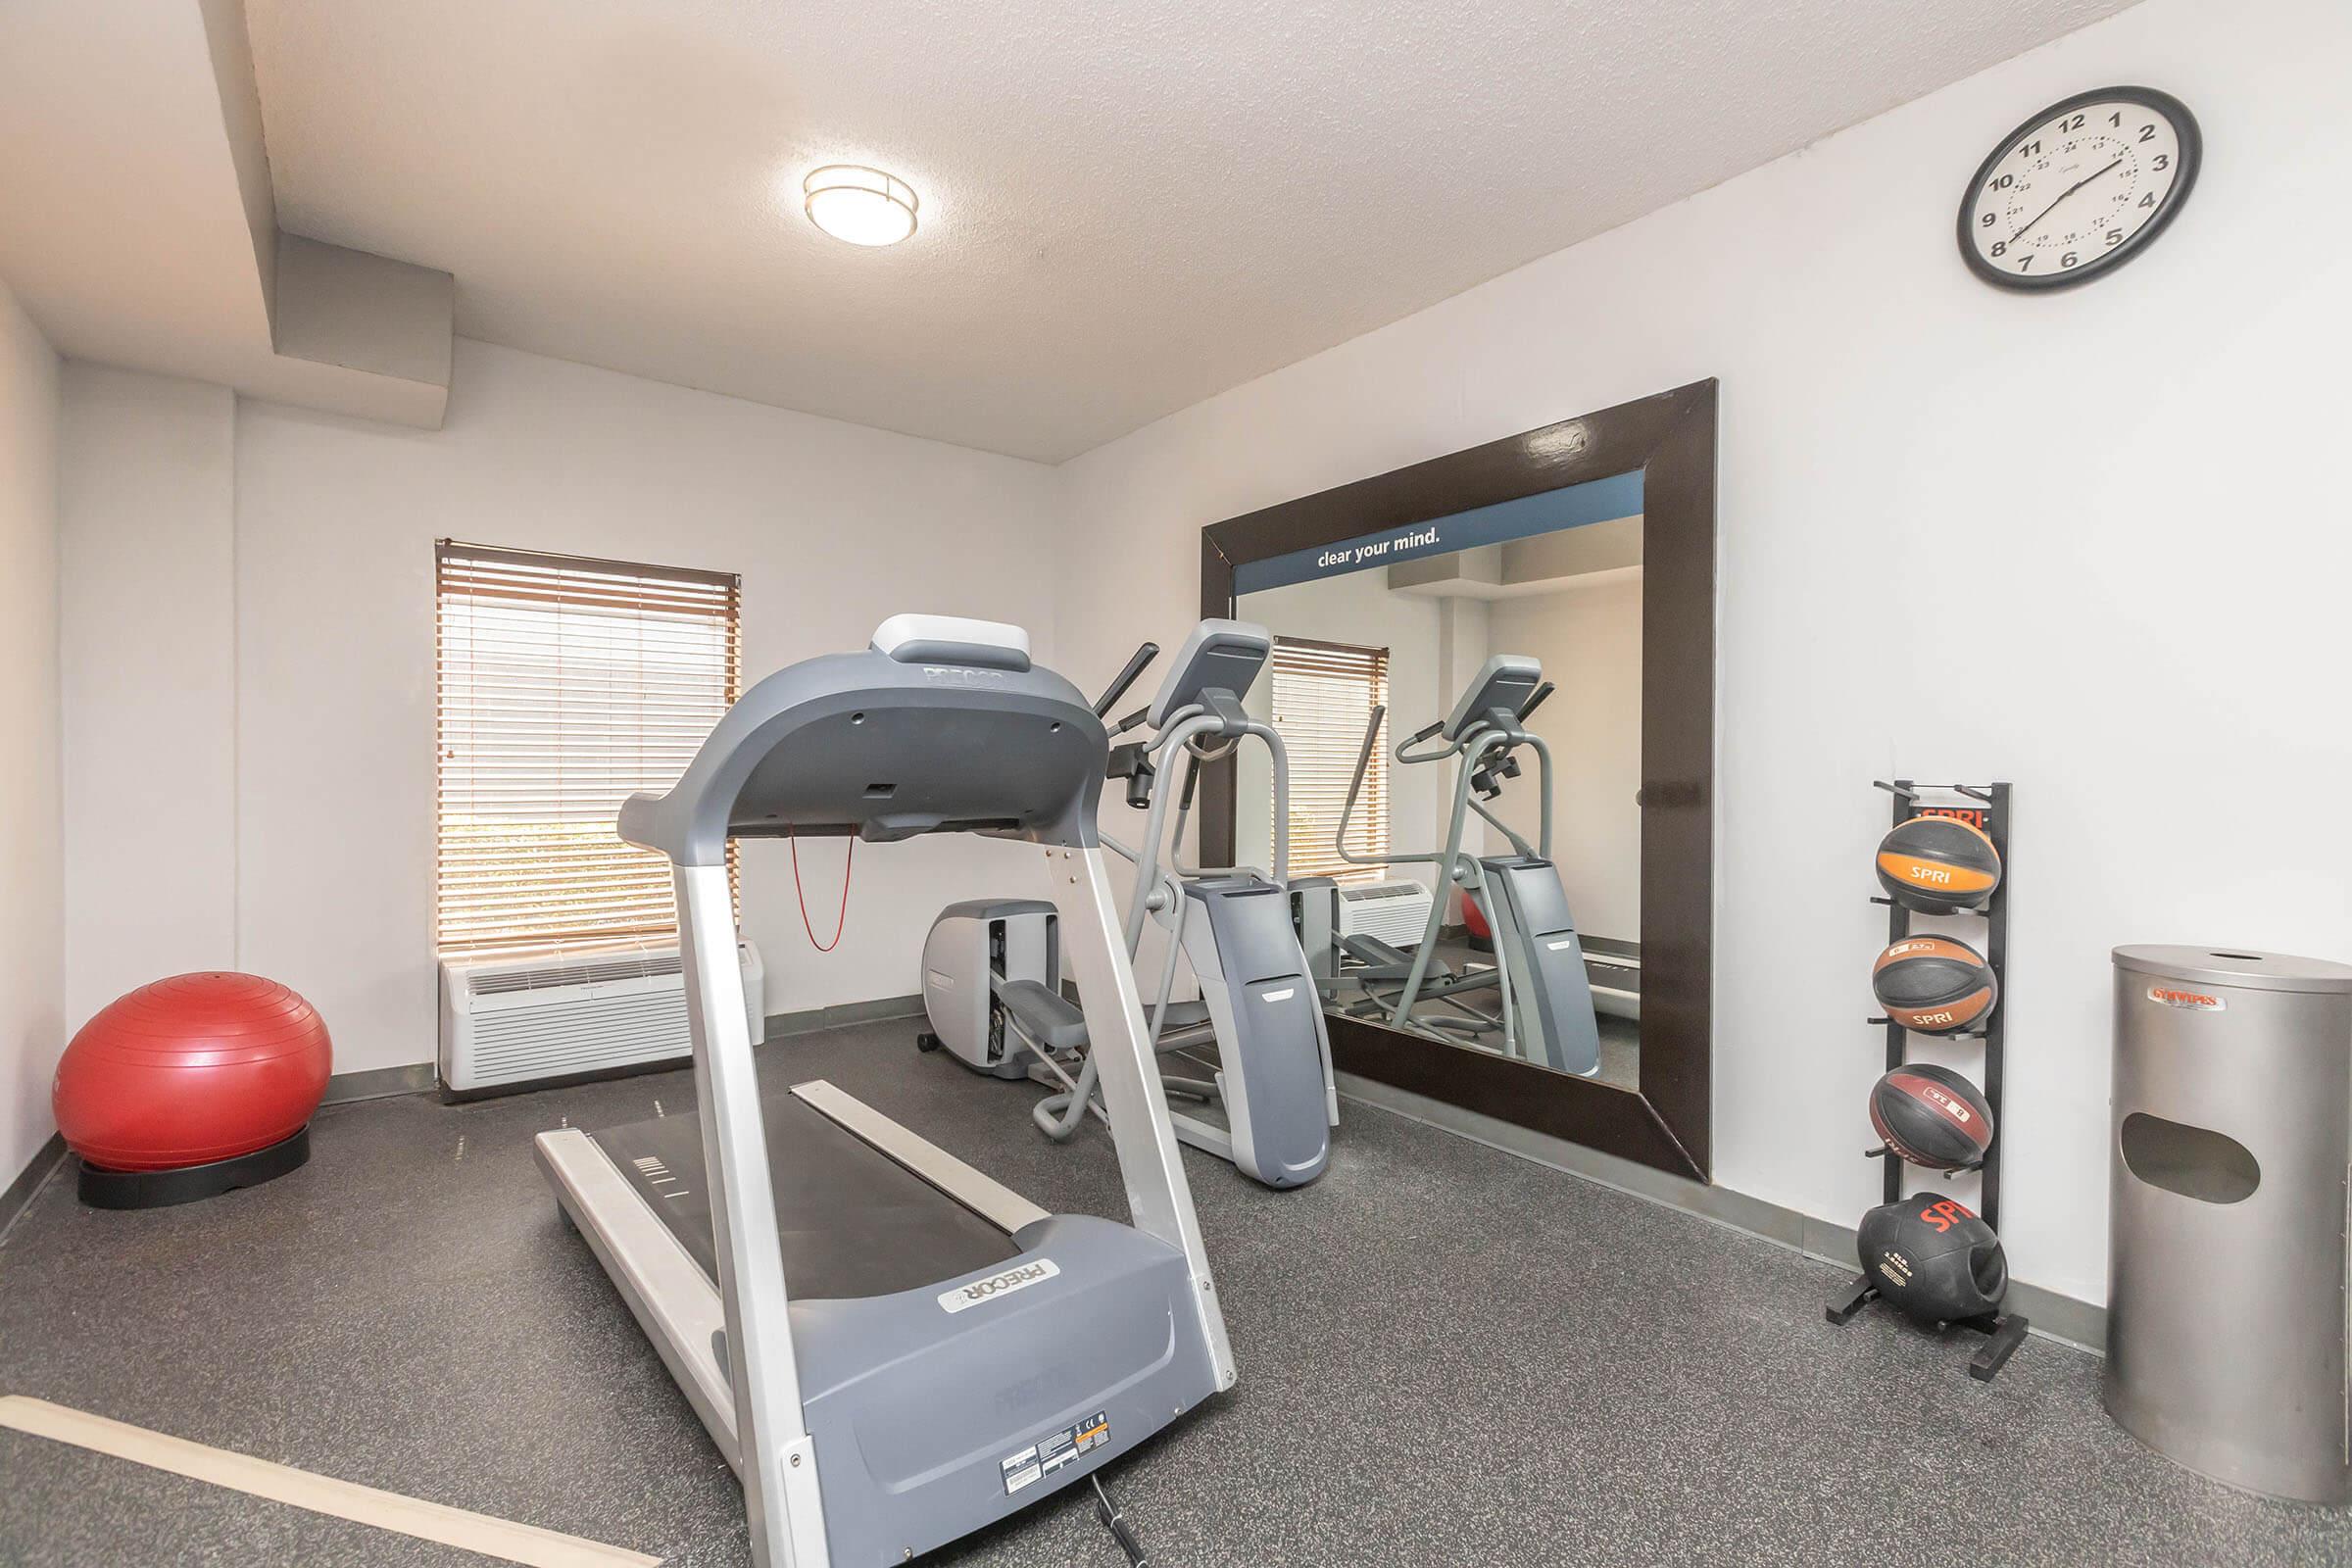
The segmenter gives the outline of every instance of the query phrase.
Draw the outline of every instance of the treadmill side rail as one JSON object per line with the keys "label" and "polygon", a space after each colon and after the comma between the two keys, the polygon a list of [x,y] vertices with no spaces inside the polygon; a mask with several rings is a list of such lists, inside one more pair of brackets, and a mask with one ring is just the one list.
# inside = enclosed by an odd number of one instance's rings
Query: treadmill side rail
{"label": "treadmill side rail", "polygon": [[1049,1212],[828,1081],[819,1078],[792,1086],[796,1098],[1008,1234],[1050,1217]]}
{"label": "treadmill side rail", "polygon": [[728,1369],[717,1362],[713,1344],[725,1322],[716,1288],[701,1265],[636,1193],[592,1137],[576,1127],[539,1133],[533,1150],[564,1209],[615,1284],[623,1299],[732,1468],[739,1468]]}

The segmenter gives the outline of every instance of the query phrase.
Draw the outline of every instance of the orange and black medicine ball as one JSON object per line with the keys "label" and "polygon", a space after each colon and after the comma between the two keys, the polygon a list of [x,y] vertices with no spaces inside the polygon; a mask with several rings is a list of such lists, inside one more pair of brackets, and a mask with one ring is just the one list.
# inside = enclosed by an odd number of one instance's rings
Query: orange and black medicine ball
{"label": "orange and black medicine ball", "polygon": [[1888,1018],[1905,1029],[1935,1035],[1952,1035],[1975,1027],[1990,1013],[1998,999],[1998,978],[1984,956],[1967,944],[1945,937],[1911,937],[1886,947],[1873,966],[1872,981],[1875,998]]}
{"label": "orange and black medicine ball", "polygon": [[1896,1154],[1912,1163],[1946,1172],[1976,1164],[1989,1147],[1994,1131],[1990,1107],[1980,1090],[1962,1075],[1935,1064],[1907,1064],[1886,1073],[1871,1091],[1870,1111],[1874,1131]]}
{"label": "orange and black medicine ball", "polygon": [[1920,912],[1958,913],[1980,909],[1999,884],[2002,870],[1998,853],[1987,835],[1972,824],[1953,817],[1921,814],[1893,827],[1880,843],[1876,858],[1878,879],[1896,903]]}
{"label": "orange and black medicine ball", "polygon": [[1996,1234],[1982,1219],[1957,1201],[1929,1192],[1872,1209],[1863,1218],[1857,1232],[1859,1263],[1884,1299],[1922,1322],[1936,1323],[1967,1320],[1998,1311],[2008,1285],[2004,1251]]}

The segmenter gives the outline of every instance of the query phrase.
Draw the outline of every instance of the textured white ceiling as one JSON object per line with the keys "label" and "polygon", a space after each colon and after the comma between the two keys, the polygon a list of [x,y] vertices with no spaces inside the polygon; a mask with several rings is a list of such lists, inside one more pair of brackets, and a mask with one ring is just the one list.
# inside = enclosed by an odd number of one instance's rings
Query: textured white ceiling
{"label": "textured white ceiling", "polygon": [[[2129,0],[247,0],[279,218],[288,230],[455,272],[462,334],[979,448],[1054,461],[1719,181],[2119,9]],[[832,161],[870,161],[912,181],[924,204],[920,233],[900,248],[865,252],[825,238],[800,215],[798,176]]]}
{"label": "textured white ceiling", "polygon": [[450,335],[449,278],[304,243],[280,255],[261,121],[239,0],[0,0],[0,275],[63,355],[215,382],[253,396],[377,419],[437,427],[446,400]]}

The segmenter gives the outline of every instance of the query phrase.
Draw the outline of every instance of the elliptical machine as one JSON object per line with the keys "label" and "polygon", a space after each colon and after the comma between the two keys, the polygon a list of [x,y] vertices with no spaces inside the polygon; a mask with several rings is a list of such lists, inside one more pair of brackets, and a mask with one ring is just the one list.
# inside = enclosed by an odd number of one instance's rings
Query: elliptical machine
{"label": "elliptical machine", "polygon": [[[1146,725],[1151,733],[1110,750],[1105,777],[1124,781],[1129,807],[1149,809],[1142,841],[1132,849],[1105,832],[1101,841],[1137,867],[1123,932],[1131,960],[1150,918],[1170,932],[1169,948],[1147,1022],[1153,1049],[1204,1068],[1205,1077],[1161,1075],[1167,1093],[1201,1108],[1170,1111],[1179,1139],[1231,1160],[1246,1175],[1277,1189],[1305,1185],[1326,1168],[1338,1103],[1319,994],[1292,921],[1287,891],[1289,758],[1277,731],[1246,714],[1241,702],[1271,655],[1272,637],[1262,626],[1213,618],[1200,623],[1179,651],[1154,700],[1110,728],[1111,739]],[[1054,1086],[1031,1110],[1040,1129],[1057,1142],[1070,1139],[1089,1113],[1103,1115],[1085,1018],[1062,993],[1057,912],[1040,901],[981,900],[951,905],[936,919],[923,950],[924,1050],[944,1048],[975,1072]],[[1250,739],[1268,749],[1274,784],[1272,867],[1193,867],[1182,862],[1180,846],[1202,763],[1222,760]],[[1147,642],[1096,704],[1104,716],[1159,651]],[[1178,950],[1197,977],[1199,1001],[1173,1001]],[[1181,782],[1161,776],[1181,762]]]}
{"label": "elliptical machine", "polygon": [[[1324,981],[1328,990],[1349,983],[1361,991],[1355,1009],[1386,1014],[1390,1025],[1452,1039],[1498,1036],[1500,1052],[1584,1077],[1599,1071],[1598,1030],[1585,956],[1550,853],[1552,830],[1551,758],[1544,741],[1526,727],[1526,719],[1551,692],[1537,659],[1496,654],[1480,668],[1449,715],[1398,743],[1392,755],[1403,765],[1456,760],[1447,841],[1442,852],[1365,857],[1347,848],[1348,830],[1386,710],[1372,713],[1336,836],[1339,857],[1359,864],[1430,863],[1440,867],[1444,880],[1477,898],[1493,926],[1494,966],[1453,973],[1436,956],[1446,901],[1435,898],[1423,936],[1410,954],[1367,936],[1339,939]],[[1522,769],[1515,753],[1532,751],[1540,765],[1540,840],[1533,846],[1489,808]],[[1513,854],[1481,858],[1461,851],[1467,817],[1472,810],[1509,841]],[[1414,1017],[1417,1003],[1440,1000],[1454,1011]],[[1494,1011],[1482,1010],[1469,999],[1491,989],[1499,1001]],[[1332,929],[1327,917],[1313,922],[1316,930]]]}

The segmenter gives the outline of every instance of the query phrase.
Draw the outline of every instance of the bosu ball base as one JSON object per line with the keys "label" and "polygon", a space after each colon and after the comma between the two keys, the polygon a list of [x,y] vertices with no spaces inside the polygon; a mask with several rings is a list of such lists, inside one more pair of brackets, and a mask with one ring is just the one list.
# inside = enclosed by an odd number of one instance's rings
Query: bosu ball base
{"label": "bosu ball base", "polygon": [[78,1197],[85,1205],[108,1209],[139,1209],[172,1205],[206,1199],[234,1189],[259,1185],[302,1167],[311,1156],[307,1124],[286,1139],[245,1154],[204,1164],[160,1171],[123,1171],[79,1162]]}

